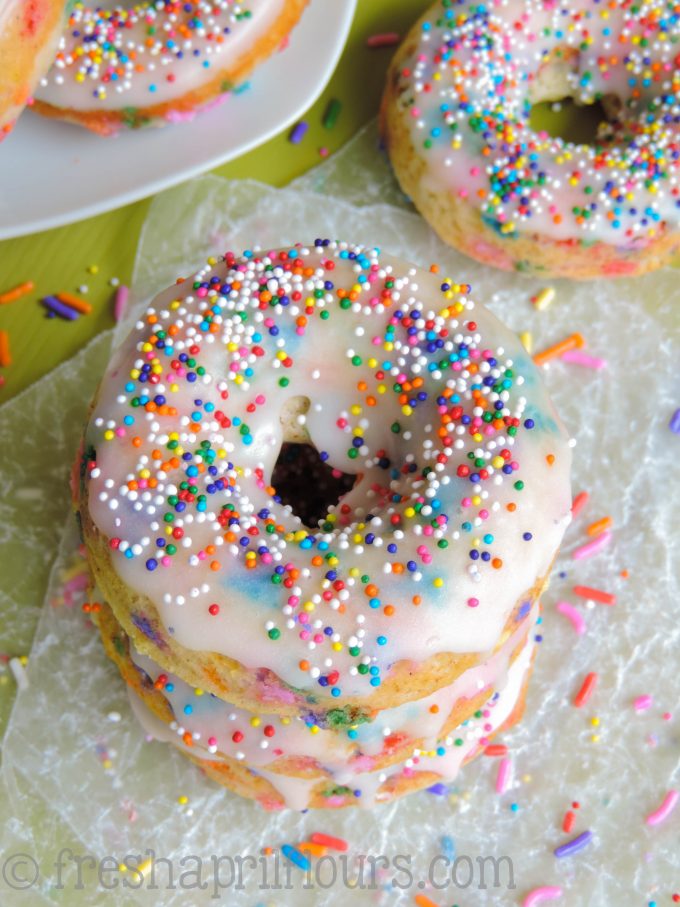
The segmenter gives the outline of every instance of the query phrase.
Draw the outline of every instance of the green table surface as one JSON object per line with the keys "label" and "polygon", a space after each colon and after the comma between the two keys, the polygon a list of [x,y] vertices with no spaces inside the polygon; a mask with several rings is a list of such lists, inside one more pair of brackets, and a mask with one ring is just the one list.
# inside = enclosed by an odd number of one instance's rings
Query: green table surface
{"label": "green table surface", "polygon": [[[34,291],[16,302],[0,306],[0,328],[9,331],[12,364],[1,371],[6,383],[0,388],[0,403],[11,398],[73,354],[98,332],[112,326],[112,277],[125,284],[130,280],[138,238],[148,207],[149,199],[70,225],[0,243],[0,293],[28,279],[35,283]],[[346,47],[330,81],[314,105],[303,115],[310,127],[302,142],[295,146],[288,141],[289,128],[256,149],[212,171],[228,178],[253,178],[279,187],[322,161],[319,149],[325,146],[331,153],[341,147],[362,125],[376,115],[386,70],[394,48],[371,49],[365,45],[368,35],[393,31],[403,35],[431,0],[359,0]],[[54,292],[74,292],[83,284],[89,288],[85,297],[93,306],[93,313],[74,322],[46,318],[38,299]],[[334,129],[325,129],[321,120],[331,98],[339,99],[343,106]],[[169,141],[174,128],[192,128],[188,126],[167,127]],[[2,152],[0,148],[0,182]]]}

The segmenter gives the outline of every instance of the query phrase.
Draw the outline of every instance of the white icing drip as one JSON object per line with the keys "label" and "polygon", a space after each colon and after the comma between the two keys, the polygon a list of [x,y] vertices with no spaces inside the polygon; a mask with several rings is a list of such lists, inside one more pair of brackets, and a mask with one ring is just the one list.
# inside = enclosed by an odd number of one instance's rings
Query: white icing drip
{"label": "white icing drip", "polygon": [[[302,718],[284,719],[275,715],[257,715],[196,689],[130,646],[130,659],[155,682],[161,674],[167,680],[158,691],[168,701],[176,720],[169,725],[176,742],[187,732],[193,736],[193,750],[207,750],[211,757],[227,756],[257,767],[267,766],[280,757],[291,756],[317,760],[323,768],[337,773],[351,761],[352,770],[369,770],[382,750],[387,737],[398,735],[415,740],[422,739],[426,749],[435,746],[455,704],[462,699],[470,699],[482,692],[502,689],[506,682],[510,656],[533,629],[539,611],[536,605],[499,650],[483,662],[464,672],[451,684],[426,697],[380,711],[373,721],[355,726],[350,739],[345,731],[320,728]],[[164,733],[162,738],[172,740],[173,736]]]}
{"label": "white icing drip", "polygon": [[[532,660],[535,643],[532,634],[507,672],[507,680],[501,691],[494,696],[482,711],[481,717],[471,719],[453,731],[440,746],[440,752],[416,750],[405,762],[376,771],[363,771],[347,766],[330,771],[333,786],[348,787],[361,793],[355,802],[366,809],[389,798],[388,794],[380,788],[390,779],[417,777],[419,772],[434,772],[441,781],[448,783],[454,780],[463,764],[509,717],[516,705]],[[259,767],[253,771],[268,781],[281,796],[287,807],[299,810],[309,807],[311,791],[323,783],[322,779],[287,776]],[[161,740],[168,740],[198,758],[205,758],[217,762],[223,761],[219,755],[213,756],[193,747],[189,750],[171,731],[166,724],[156,717],[133,692],[129,691],[130,699],[136,716],[151,735]]]}

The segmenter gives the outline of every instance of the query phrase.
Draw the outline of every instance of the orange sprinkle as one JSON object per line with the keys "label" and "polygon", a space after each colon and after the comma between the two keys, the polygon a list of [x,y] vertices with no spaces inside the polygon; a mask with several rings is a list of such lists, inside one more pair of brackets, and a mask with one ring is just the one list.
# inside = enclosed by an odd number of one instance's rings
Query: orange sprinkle
{"label": "orange sprinkle", "polygon": [[221,569],[221,565],[219,561],[212,561],[210,564],[210,569],[214,572],[215,572]]}
{"label": "orange sprinkle", "polygon": [[612,526],[612,519],[610,516],[606,516],[592,523],[587,527],[586,531],[589,536],[595,536],[600,534]]}
{"label": "orange sprinkle", "polygon": [[0,367],[9,367],[12,363],[12,358],[9,341],[9,333],[5,330],[0,330]]}
{"label": "orange sprinkle", "polygon": [[27,281],[20,284],[0,295],[0,304],[4,304],[12,302],[34,290],[34,283],[31,281]]}
{"label": "orange sprinkle", "polygon": [[421,604],[422,600],[421,596],[417,595],[416,595],[412,597],[412,602],[414,606],[418,606]]}
{"label": "orange sprinkle", "polygon": [[419,907],[438,907],[438,905],[428,897],[422,894],[415,895],[415,904]]}
{"label": "orange sprinkle", "polygon": [[500,569],[502,567],[503,563],[502,559],[498,558],[494,558],[491,562],[493,567],[496,569]]}
{"label": "orange sprinkle", "polygon": [[393,605],[386,605],[383,610],[384,614],[387,616],[391,616],[395,613],[395,609]]}
{"label": "orange sprinkle", "polygon": [[546,457],[547,464],[552,466],[554,464],[555,460],[555,456],[553,454],[549,454]]}
{"label": "orange sprinkle", "polygon": [[64,292],[55,294],[57,298],[71,308],[83,314],[89,314],[92,310],[91,304],[69,293]]}
{"label": "orange sprinkle", "polygon": [[586,345],[584,339],[580,333],[574,333],[558,343],[544,350],[533,357],[534,363],[540,366],[554,358],[561,356],[566,351],[576,348],[582,348]]}

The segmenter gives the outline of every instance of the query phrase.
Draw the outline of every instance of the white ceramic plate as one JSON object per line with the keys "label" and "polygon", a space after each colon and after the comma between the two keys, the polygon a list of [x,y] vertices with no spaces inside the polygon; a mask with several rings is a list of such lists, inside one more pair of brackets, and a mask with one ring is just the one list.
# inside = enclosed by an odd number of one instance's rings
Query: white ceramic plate
{"label": "white ceramic plate", "polygon": [[312,0],[292,34],[289,46],[258,67],[246,92],[228,97],[224,103],[187,124],[123,133],[114,138],[103,138],[75,126],[42,118],[27,111],[9,138],[0,147],[0,239],[14,237],[74,222],[121,206],[153,194],[224,163],[261,144],[301,116],[321,93],[336,66],[352,21],[356,0]]}

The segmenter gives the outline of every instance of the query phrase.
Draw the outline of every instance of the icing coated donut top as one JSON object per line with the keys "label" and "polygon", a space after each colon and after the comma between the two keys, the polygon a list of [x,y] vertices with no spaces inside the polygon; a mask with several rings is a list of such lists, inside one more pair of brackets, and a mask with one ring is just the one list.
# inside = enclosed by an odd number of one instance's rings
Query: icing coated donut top
{"label": "icing coated donut top", "polygon": [[[434,192],[448,191],[478,208],[485,222],[507,238],[526,232],[544,234],[559,240],[604,241],[623,248],[643,245],[680,223],[680,21],[677,4],[660,0],[612,3],[595,0],[491,0],[487,3],[439,0],[419,24],[419,37],[397,69],[414,147],[427,163],[426,186]],[[601,100],[618,114],[592,145],[577,144],[531,129],[529,119],[532,102],[555,99],[555,71],[566,95],[585,105]],[[541,85],[548,66],[554,74]]]}
{"label": "icing coated donut top", "polygon": [[[369,695],[397,661],[423,661],[436,653],[485,652],[494,648],[512,609],[548,570],[570,518],[570,446],[535,367],[516,336],[469,296],[469,287],[431,269],[429,273],[373,249],[320,239],[312,246],[213,258],[199,273],[158,295],[109,363],[86,434],[88,499],[92,520],[109,541],[114,569],[133,590],[152,599],[168,632],[189,649],[219,652],[252,669],[269,668],[290,685],[313,696]],[[282,444],[291,431],[304,431],[323,461],[356,478],[352,487],[315,527],[306,527],[270,484]],[[302,399],[293,427],[282,425],[281,413]]]}
{"label": "icing coated donut top", "polygon": [[[157,3],[140,3],[130,7],[118,6],[108,9],[76,3],[61,41],[54,65],[36,92],[37,99],[59,107],[85,111],[145,107],[166,103],[184,95],[215,77],[220,70],[239,59],[266,30],[283,8],[284,0],[192,0],[188,2],[162,0]],[[236,87],[225,83],[223,93]]]}

